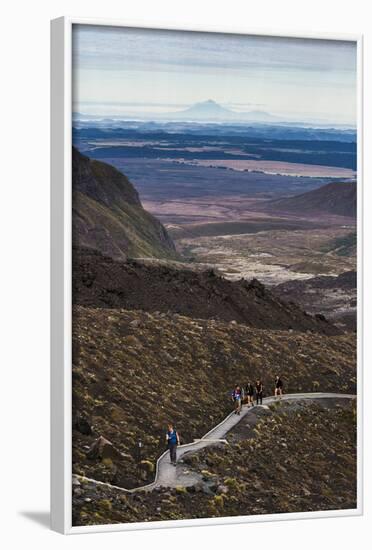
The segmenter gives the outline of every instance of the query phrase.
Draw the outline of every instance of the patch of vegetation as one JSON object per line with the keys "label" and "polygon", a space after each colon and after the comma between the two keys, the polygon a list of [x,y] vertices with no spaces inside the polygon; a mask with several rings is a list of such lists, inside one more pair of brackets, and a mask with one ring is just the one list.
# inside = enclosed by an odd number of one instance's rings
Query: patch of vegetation
{"label": "patch of vegetation", "polygon": [[[146,461],[155,464],[157,457],[165,450],[164,431],[168,422],[172,420],[179,431],[183,444],[203,435],[224,418],[231,410],[230,390],[237,383],[244,384],[261,376],[264,384],[266,396],[272,394],[275,375],[279,370],[285,385],[285,392],[313,392],[315,373],[319,391],[355,392],[355,335],[349,334],[332,337],[318,334],[254,329],[241,324],[189,318],[181,315],[132,311],[88,308],[74,307],[73,324],[73,472],[127,488],[135,487],[152,479],[155,474]],[[87,450],[96,438],[101,435],[110,441],[118,452],[109,456],[111,463],[98,458],[89,458]],[[86,420],[89,430],[85,426],[78,418]],[[142,443],[139,457],[139,439]]]}
{"label": "patch of vegetation", "polygon": [[137,192],[126,176],[111,165],[98,161],[94,161],[79,153],[74,147],[72,152],[73,212],[73,243],[80,246],[84,246],[101,251],[112,257],[124,259],[129,256],[153,257],[174,259],[178,258],[173,242],[162,224],[143,208]]}
{"label": "patch of vegetation", "polygon": [[[262,411],[257,418],[258,433],[253,434],[251,429],[244,425],[245,418],[228,434],[229,445],[206,449],[194,454],[193,469],[201,474],[207,464],[214,481],[205,492],[198,486],[186,488],[180,487],[173,489],[162,488],[148,493],[125,494],[115,489],[97,485],[88,482],[73,488],[73,524],[80,525],[196,518],[345,509],[353,509],[356,505],[356,422],[354,401],[336,400],[326,402],[284,402],[273,411]],[[231,477],[226,477],[226,472],[231,472]]]}

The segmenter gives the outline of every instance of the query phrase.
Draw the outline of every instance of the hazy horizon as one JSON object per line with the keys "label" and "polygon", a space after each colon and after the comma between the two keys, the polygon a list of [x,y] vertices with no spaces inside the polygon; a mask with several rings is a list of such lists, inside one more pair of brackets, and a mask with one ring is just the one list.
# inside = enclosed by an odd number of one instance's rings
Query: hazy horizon
{"label": "hazy horizon", "polygon": [[356,44],[352,42],[239,35],[80,25],[73,25],[73,111],[102,117],[119,116],[151,120],[184,110],[195,104],[211,99],[223,107],[237,113],[260,111],[270,114],[282,121],[309,123],[313,122],[356,126]]}

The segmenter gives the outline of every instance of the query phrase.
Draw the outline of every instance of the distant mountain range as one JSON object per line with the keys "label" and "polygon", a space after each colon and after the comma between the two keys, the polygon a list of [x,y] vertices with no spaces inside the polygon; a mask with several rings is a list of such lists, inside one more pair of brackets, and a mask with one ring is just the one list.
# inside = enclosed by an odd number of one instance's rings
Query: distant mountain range
{"label": "distant mountain range", "polygon": [[99,120],[107,123],[114,120],[138,119],[140,120],[144,118],[154,121],[177,121],[200,122],[230,122],[241,123],[245,122],[252,123],[274,123],[283,122],[284,118],[272,114],[261,110],[248,111],[242,112],[232,110],[222,106],[212,99],[196,103],[184,110],[162,113],[146,113],[146,118],[139,113],[132,113],[103,116],[73,112],[73,120],[84,120],[89,121]]}
{"label": "distant mountain range", "polygon": [[326,213],[356,218],[357,209],[357,191],[355,183],[341,182],[330,183],[317,189],[302,194],[287,198],[283,198],[269,201],[263,205],[263,209],[268,210],[301,215],[306,214]]}
{"label": "distant mountain range", "polygon": [[205,121],[216,121],[229,122],[233,121],[248,122],[279,122],[280,118],[264,111],[257,110],[248,112],[239,112],[228,109],[222,106],[213,100],[209,99],[209,100],[197,103],[186,109],[172,114],[172,118],[176,120]]}
{"label": "distant mountain range", "polygon": [[[146,110],[130,111],[126,112],[122,105],[118,104],[116,113],[106,114],[97,114],[105,110],[101,106],[97,106],[98,113],[73,111],[72,116],[74,124],[78,122],[97,122],[111,124],[115,121],[122,121],[165,122],[191,122],[245,124],[267,124],[289,126],[296,126],[312,128],[336,128],[340,130],[355,130],[355,124],[351,122],[341,122],[337,123],[323,118],[301,118],[299,114],[287,115],[280,115],[271,113],[263,110],[237,111],[229,108],[218,103],[213,99],[209,99],[204,101],[198,102],[182,110],[165,112],[153,112]],[[92,106],[89,106],[89,110],[92,111]]]}
{"label": "distant mountain range", "polygon": [[149,257],[173,259],[178,257],[172,240],[162,224],[143,208],[137,192],[127,177],[112,166],[100,161],[93,160],[81,154],[77,149],[73,148],[72,157],[73,219],[73,245],[82,246],[97,250],[114,258],[126,259],[128,257]]}

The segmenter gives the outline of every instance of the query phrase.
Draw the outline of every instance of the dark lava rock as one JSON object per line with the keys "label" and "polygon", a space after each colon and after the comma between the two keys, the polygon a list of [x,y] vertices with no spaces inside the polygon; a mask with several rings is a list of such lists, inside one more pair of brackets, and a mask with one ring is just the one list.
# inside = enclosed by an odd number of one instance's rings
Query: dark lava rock
{"label": "dark lava rock", "polygon": [[73,427],[82,434],[85,435],[91,435],[92,433],[92,428],[86,416],[79,413],[77,413],[73,421]]}
{"label": "dark lava rock", "polygon": [[[256,279],[249,282],[245,280],[231,281],[219,276],[211,276],[211,271],[201,272],[132,260],[128,262],[113,259],[94,250],[79,247],[73,249],[73,303],[77,305],[105,308],[122,308],[128,310],[140,310],[155,313],[175,313],[189,317],[205,319],[215,319],[228,322],[233,322],[263,329],[308,331],[330,335],[341,334],[340,330],[322,318],[316,318],[304,312],[295,304],[282,301],[280,297],[275,295]],[[85,284],[89,272],[89,286]],[[138,328],[134,322],[133,328]]]}

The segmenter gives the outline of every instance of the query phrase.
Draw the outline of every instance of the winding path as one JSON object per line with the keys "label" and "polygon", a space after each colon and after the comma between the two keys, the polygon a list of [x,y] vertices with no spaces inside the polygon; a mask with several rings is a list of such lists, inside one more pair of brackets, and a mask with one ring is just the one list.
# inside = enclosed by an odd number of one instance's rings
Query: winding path
{"label": "winding path", "polygon": [[[142,491],[150,491],[157,487],[172,487],[181,486],[186,487],[196,483],[193,478],[184,474],[181,465],[174,467],[170,462],[168,449],[157,459],[155,480],[150,484],[132,489],[127,489],[78,475],[73,475],[73,478],[83,481],[112,488],[128,493],[132,493]],[[225,419],[213,428],[200,439],[194,440],[194,442],[178,446],[177,453],[177,459],[190,452],[194,452],[217,443],[227,443],[225,437],[227,433],[247,415],[258,406],[252,407],[243,406],[241,414],[230,413]],[[327,393],[300,393],[296,394],[286,394],[279,398],[272,396],[263,399],[263,406],[268,405],[281,400],[283,401],[323,399],[354,399],[357,397],[351,394]]]}

